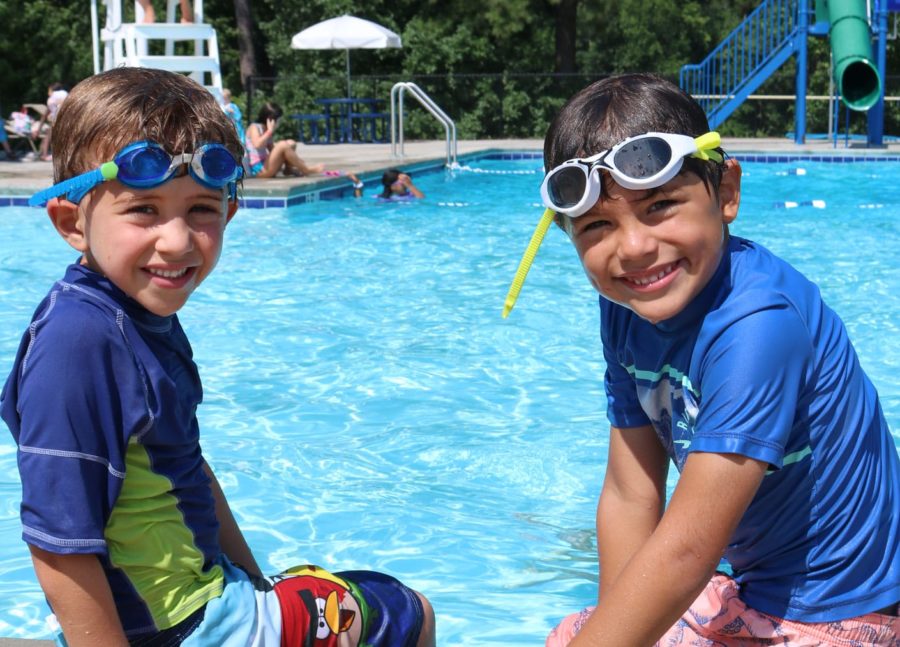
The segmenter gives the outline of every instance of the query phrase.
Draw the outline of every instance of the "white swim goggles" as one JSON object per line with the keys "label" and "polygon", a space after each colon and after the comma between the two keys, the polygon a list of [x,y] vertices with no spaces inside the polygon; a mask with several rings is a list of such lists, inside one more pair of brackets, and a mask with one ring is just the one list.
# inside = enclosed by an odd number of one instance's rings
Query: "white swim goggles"
{"label": "white swim goggles", "polygon": [[546,175],[541,186],[541,195],[545,206],[554,211],[575,218],[587,212],[600,199],[602,183],[600,170],[608,171],[617,184],[627,189],[636,190],[655,188],[664,184],[676,176],[681,169],[685,157],[691,156],[706,160],[722,161],[722,155],[713,149],[720,147],[720,136],[714,131],[696,138],[683,135],[651,132],[626,139],[610,149],[587,158],[569,160],[550,170]]}
{"label": "white swim goggles", "polygon": [[546,209],[522,258],[504,304],[503,317],[507,317],[515,303],[535,255],[556,213],[562,213],[573,219],[583,215],[593,207],[601,196],[602,185],[601,170],[606,170],[621,187],[633,190],[650,189],[662,186],[678,174],[686,157],[723,162],[723,156],[718,150],[722,140],[717,132],[709,132],[698,137],[667,133],[650,132],[629,138],[612,147],[593,156],[568,160],[547,172],[541,186],[541,197]]}

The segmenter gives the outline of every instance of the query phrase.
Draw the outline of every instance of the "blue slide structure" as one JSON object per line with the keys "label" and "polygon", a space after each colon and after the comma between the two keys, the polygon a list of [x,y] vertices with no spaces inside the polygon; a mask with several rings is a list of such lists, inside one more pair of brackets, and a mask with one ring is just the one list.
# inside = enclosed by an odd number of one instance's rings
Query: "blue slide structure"
{"label": "blue slide structure", "polygon": [[806,136],[807,39],[811,36],[829,36],[837,94],[849,109],[868,113],[868,143],[872,146],[882,146],[884,114],[884,87],[888,12],[900,12],[900,0],[871,0],[871,23],[866,0],[765,0],[699,64],[681,67],[680,86],[693,95],[703,106],[714,129],[720,124],[792,56],[797,56],[795,87],[796,102],[794,135],[796,143],[803,143]]}

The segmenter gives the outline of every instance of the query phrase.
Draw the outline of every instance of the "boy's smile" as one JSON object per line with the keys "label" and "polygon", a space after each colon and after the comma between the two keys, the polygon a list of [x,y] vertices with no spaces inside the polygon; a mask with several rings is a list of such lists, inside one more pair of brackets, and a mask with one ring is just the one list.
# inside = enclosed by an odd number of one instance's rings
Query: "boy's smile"
{"label": "boy's smile", "polygon": [[225,226],[236,210],[236,204],[226,202],[223,190],[205,188],[186,175],[145,190],[129,188],[116,181],[102,183],[83,199],[78,207],[62,200],[53,208],[59,210],[74,208],[73,235],[65,237],[70,244],[83,253],[82,263],[107,277],[118,287],[154,314],[167,316],[178,311],[216,265],[221,251]]}
{"label": "boy's smile", "polygon": [[713,275],[722,257],[725,239],[725,226],[735,219],[739,202],[740,169],[736,162],[729,160],[719,191],[719,198],[693,173],[682,173],[658,189],[635,191],[622,188],[607,178],[602,199],[586,214],[572,220],[570,234],[589,280],[604,297],[628,308],[644,319],[656,324],[677,315],[697,296]]}

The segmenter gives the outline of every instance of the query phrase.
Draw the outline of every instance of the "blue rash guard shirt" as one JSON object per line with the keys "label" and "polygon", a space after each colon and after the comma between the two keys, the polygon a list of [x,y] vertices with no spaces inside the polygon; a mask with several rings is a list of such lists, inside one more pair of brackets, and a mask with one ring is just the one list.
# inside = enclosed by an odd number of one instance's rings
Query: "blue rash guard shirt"
{"label": "blue rash guard shirt", "polygon": [[900,460],[874,387],[862,369],[842,321],[823,301],[817,287],[785,262],[751,241],[731,236],[717,271],[701,292],[679,315],[654,325],[621,306],[600,297],[602,339],[607,368],[605,379],[610,423],[618,429],[650,425],[680,472],[690,452],[734,453],[769,463],[770,468],[725,551],[744,601],[757,610],[783,618],[807,622],[826,622],[854,617],[883,608],[900,599]]}
{"label": "blue rash guard shirt", "polygon": [[203,396],[190,345],[175,315],[163,318],[150,313],[103,277],[82,265],[72,265],[39,305],[22,340],[12,370],[3,391],[0,412],[16,440],[22,487],[21,517],[25,542],[57,554],[97,554],[104,568],[125,633],[131,636],[156,632],[178,624],[222,594],[225,580],[220,562],[214,502],[203,466],[195,411]]}

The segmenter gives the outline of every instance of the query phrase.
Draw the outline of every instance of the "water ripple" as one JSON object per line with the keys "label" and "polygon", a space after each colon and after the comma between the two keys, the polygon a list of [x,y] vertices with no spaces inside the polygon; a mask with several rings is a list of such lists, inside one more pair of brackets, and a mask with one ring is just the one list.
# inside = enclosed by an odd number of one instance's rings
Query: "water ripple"
{"label": "water ripple", "polygon": [[[229,227],[227,245],[217,270],[182,313],[204,381],[204,402],[199,411],[205,451],[261,564],[271,573],[307,561],[336,570],[366,568],[388,571],[429,595],[437,611],[441,646],[539,644],[559,617],[595,599],[597,579],[593,524],[595,502],[604,474],[607,437],[597,302],[564,235],[554,228],[549,234],[509,321],[499,317],[507,286],[539,215],[534,174],[463,173],[418,177],[430,199],[415,204],[387,205],[371,200],[311,204],[291,211],[241,211]],[[731,230],[760,241],[819,283],[826,299],[844,318],[864,365],[880,392],[891,428],[900,431],[900,289],[895,251],[885,241],[900,240],[900,188],[881,181],[877,201],[890,207],[870,210],[873,165],[805,164],[806,175],[779,176],[780,165],[748,165],[741,216]],[[0,352],[8,367],[34,306],[73,254],[33,210],[0,208],[0,293],[2,297]],[[15,602],[0,609],[0,635],[46,638],[44,605],[20,536],[15,451],[9,436],[0,442],[0,598]],[[773,202],[820,200],[826,208],[772,209]],[[485,169],[533,169],[534,161],[514,163],[485,162]],[[434,205],[448,199],[460,204],[449,210]]]}

